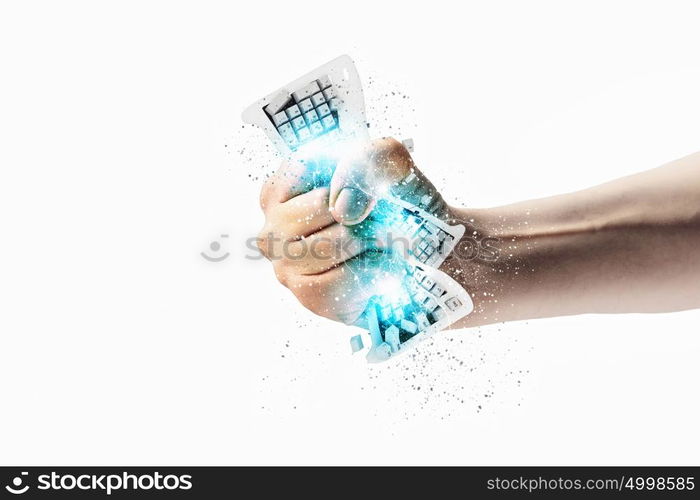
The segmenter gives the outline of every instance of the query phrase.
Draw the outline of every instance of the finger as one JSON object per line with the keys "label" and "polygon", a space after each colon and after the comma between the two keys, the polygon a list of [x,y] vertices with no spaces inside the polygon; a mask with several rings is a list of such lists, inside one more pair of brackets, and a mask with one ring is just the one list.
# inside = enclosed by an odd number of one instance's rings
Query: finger
{"label": "finger", "polygon": [[373,188],[375,175],[374,166],[370,164],[368,154],[364,152],[345,158],[338,163],[330,184],[329,205],[331,212],[337,221],[346,225],[352,225],[362,222],[372,210],[376,202],[375,192]]}
{"label": "finger", "polygon": [[285,253],[287,265],[292,264],[298,274],[307,275],[313,275],[325,272],[360,255],[369,249],[375,248],[373,240],[358,234],[353,228],[335,223],[335,224],[300,240],[289,243]]}
{"label": "finger", "polygon": [[300,195],[280,204],[273,205],[267,212],[267,224],[269,231],[274,232],[277,237],[284,241],[292,241],[312,234],[335,223],[334,219],[328,208],[328,198],[329,190],[326,186]]}
{"label": "finger", "polygon": [[386,253],[368,251],[361,255],[323,273],[309,276],[300,276],[293,286],[295,294],[303,305],[320,315],[348,324],[355,324],[366,309],[369,302],[372,297],[385,293],[387,280],[401,283],[403,268],[387,266]]}
{"label": "finger", "polygon": [[283,180],[284,172],[288,170],[293,166],[287,161],[283,161],[277,171],[265,181],[261,189],[260,196],[260,206],[264,211],[274,204],[279,203],[277,193],[279,191],[279,187]]}
{"label": "finger", "polygon": [[359,223],[366,218],[374,206],[378,198],[391,191],[393,187],[408,176],[415,168],[409,153],[402,145],[393,139],[380,139],[344,158],[339,161],[331,179],[329,203],[335,219],[344,224],[350,225]]}
{"label": "finger", "polygon": [[308,192],[320,186],[327,186],[330,181],[330,170],[325,162],[320,160],[300,159],[302,160],[284,161],[277,172],[265,182],[261,194],[261,205],[263,209],[276,204],[283,203],[297,196]]}

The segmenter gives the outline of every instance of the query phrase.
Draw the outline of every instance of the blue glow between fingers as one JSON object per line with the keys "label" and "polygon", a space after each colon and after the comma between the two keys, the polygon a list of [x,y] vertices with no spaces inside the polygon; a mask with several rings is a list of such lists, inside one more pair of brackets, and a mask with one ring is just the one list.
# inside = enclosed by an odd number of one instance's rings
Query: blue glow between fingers
{"label": "blue glow between fingers", "polygon": [[[424,220],[415,213],[389,200],[390,185],[377,187],[375,195],[379,198],[369,217],[359,224],[348,227],[356,239],[365,240],[370,250],[362,254],[345,268],[352,273],[356,291],[368,298],[364,314],[370,312],[378,323],[377,328],[382,340],[376,339],[372,342],[388,342],[393,352],[397,351],[402,343],[421,332],[438,320],[432,312],[437,304],[428,305],[425,294],[419,293],[420,286],[414,275],[416,267],[408,257],[413,253],[413,237]],[[313,169],[314,178],[318,180],[331,179],[336,163],[332,157],[320,154],[308,161]],[[351,299],[343,294],[343,300]]]}

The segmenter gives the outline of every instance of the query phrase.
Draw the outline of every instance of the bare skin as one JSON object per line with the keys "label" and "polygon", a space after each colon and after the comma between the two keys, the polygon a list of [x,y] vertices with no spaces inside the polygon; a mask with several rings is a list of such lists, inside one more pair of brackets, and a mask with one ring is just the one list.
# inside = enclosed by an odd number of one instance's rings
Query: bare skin
{"label": "bare skin", "polygon": [[[467,225],[467,232],[455,251],[440,267],[473,295],[475,311],[452,327],[456,328],[516,320],[591,313],[669,312],[700,307],[700,152],[658,168],[578,192],[487,209],[455,208],[438,201],[433,211],[446,221]],[[283,165],[279,172],[264,185],[260,202],[267,219],[259,239],[259,247],[272,262],[278,279],[293,292],[303,305],[319,315],[350,324],[357,320],[370,296],[378,291],[357,276],[372,275],[375,260],[365,242],[354,237],[352,229],[369,215],[382,191],[415,171],[421,181],[420,194],[436,192],[435,187],[417,170],[408,152],[394,139],[381,139],[362,149],[333,160],[335,167],[331,180],[311,177],[312,163]],[[339,242],[344,251],[333,253],[331,242]],[[397,191],[393,193],[411,200],[414,194]],[[301,252],[315,241],[316,252]]]}

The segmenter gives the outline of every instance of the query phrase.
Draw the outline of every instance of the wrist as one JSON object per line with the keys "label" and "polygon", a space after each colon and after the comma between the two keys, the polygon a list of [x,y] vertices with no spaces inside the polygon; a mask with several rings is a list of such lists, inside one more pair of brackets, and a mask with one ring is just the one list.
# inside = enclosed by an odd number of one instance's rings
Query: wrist
{"label": "wrist", "polygon": [[527,295],[529,283],[525,278],[530,267],[528,261],[531,249],[528,240],[527,232],[521,228],[524,221],[518,221],[513,217],[505,217],[500,209],[467,209],[450,207],[448,223],[464,225],[466,232],[450,255],[439,268],[458,282],[471,295],[474,305],[474,310],[469,316],[454,324],[452,328],[467,327],[519,319],[522,314],[523,296]]}
{"label": "wrist", "polygon": [[[593,272],[602,273],[599,264],[604,257],[605,249],[616,244],[616,232],[602,229],[612,224],[607,213],[589,209],[586,197],[576,193],[487,209],[451,209],[454,222],[465,225],[466,231],[456,250],[443,265],[443,270],[457,281],[471,294],[475,311],[453,327],[461,327],[509,321],[592,312],[598,308],[599,297],[589,298]],[[598,281],[607,279],[604,272]]]}

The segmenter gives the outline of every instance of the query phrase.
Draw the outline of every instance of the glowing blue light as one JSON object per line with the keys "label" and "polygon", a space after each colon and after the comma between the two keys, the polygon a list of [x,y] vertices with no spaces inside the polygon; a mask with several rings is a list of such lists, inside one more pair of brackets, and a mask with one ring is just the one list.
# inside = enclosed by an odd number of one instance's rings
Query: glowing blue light
{"label": "glowing blue light", "polygon": [[403,292],[403,287],[402,283],[398,277],[393,275],[386,274],[377,280],[376,287],[379,292],[384,296],[388,298],[396,297]]}
{"label": "glowing blue light", "polygon": [[[362,223],[348,227],[355,238],[370,240],[370,248],[376,249],[366,253],[356,262],[360,264],[347,267],[355,274],[354,279],[365,287],[371,297],[366,307],[367,314],[373,315],[378,323],[378,333],[391,328],[394,324],[398,329],[403,323],[420,324],[416,317],[422,313],[424,319],[428,313],[416,291],[419,286],[413,277],[415,267],[407,258],[407,253],[411,253],[412,236],[416,230],[415,214],[390,200],[390,185],[386,184],[376,188],[375,196],[380,196],[369,217]],[[326,177],[330,182],[336,163],[335,159],[328,155],[320,154],[308,160],[316,178],[320,180]],[[401,330],[400,338],[402,342],[416,334],[416,326],[411,330]],[[374,339],[373,344],[381,343],[381,339]]]}

